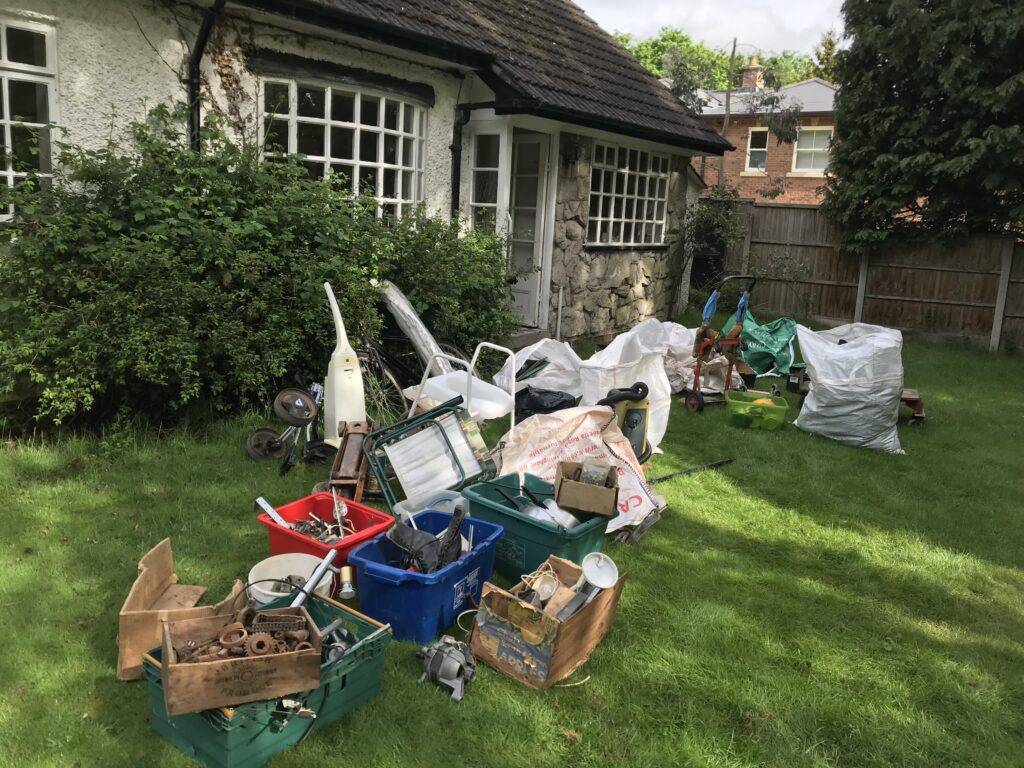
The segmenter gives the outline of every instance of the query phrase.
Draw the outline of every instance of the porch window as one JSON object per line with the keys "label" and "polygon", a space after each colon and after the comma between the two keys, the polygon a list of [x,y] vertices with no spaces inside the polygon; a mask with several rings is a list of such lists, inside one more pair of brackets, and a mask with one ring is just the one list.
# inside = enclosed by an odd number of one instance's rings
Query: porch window
{"label": "porch window", "polygon": [[829,155],[829,147],[832,136],[832,128],[800,128],[794,151],[794,158],[793,171],[824,172],[828,165]]}
{"label": "porch window", "polygon": [[378,202],[378,214],[399,217],[410,212],[422,199],[422,181],[425,109],[417,104],[348,87],[333,87],[286,80],[264,79],[262,83],[261,139],[266,157],[279,156],[283,153],[300,154],[312,178],[321,178],[330,173],[343,175],[354,194],[371,194]]}
{"label": "porch window", "polygon": [[669,175],[669,156],[600,142],[594,142],[592,162],[590,204],[587,240],[589,244],[616,244],[623,245],[664,243]]}
{"label": "porch window", "polygon": [[752,172],[764,172],[766,168],[768,133],[768,128],[750,128],[748,136],[748,146],[746,160],[745,170]]}
{"label": "porch window", "polygon": [[493,233],[496,229],[499,177],[500,143],[500,134],[477,133],[474,138],[472,170],[471,211],[473,228]]}
{"label": "porch window", "polygon": [[55,69],[52,28],[28,22],[0,20],[0,140],[3,146],[3,155],[0,164],[0,182],[8,186],[16,185],[32,174],[45,178],[52,173],[51,142],[51,125],[54,119]]}

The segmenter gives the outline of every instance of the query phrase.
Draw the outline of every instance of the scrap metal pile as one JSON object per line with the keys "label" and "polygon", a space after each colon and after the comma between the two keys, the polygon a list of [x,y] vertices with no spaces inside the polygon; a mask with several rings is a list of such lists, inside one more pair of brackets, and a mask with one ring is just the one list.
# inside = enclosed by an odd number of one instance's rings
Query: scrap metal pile
{"label": "scrap metal pile", "polygon": [[246,607],[215,636],[203,641],[192,639],[186,640],[175,647],[178,663],[191,663],[215,661],[237,657],[265,656],[274,654],[316,649],[311,641],[306,617],[300,614],[290,615],[276,613],[254,612]]}

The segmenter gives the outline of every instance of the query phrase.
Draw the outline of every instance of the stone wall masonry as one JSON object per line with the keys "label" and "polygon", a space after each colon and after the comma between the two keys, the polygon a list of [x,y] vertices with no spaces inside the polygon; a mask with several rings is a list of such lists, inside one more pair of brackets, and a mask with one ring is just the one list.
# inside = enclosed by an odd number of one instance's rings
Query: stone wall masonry
{"label": "stone wall masonry", "polygon": [[[549,332],[553,335],[556,330],[559,288],[563,288],[561,333],[563,340],[586,336],[604,337],[623,331],[651,316],[668,317],[679,279],[678,268],[682,261],[682,247],[675,235],[686,205],[687,157],[673,156],[668,198],[669,245],[646,248],[610,248],[585,244],[589,214],[591,138],[562,133],[561,137],[552,258]],[[565,162],[567,157],[582,158],[570,163]]]}

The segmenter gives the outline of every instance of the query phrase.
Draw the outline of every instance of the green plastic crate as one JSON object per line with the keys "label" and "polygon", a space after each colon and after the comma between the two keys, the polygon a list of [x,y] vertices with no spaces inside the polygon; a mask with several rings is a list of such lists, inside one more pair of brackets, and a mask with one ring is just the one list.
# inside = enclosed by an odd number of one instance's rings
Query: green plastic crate
{"label": "green plastic crate", "polygon": [[[725,390],[725,419],[729,425],[742,428],[756,428],[770,430],[777,430],[784,424],[789,405],[785,398],[774,396],[766,392],[753,391]],[[754,400],[771,399],[772,405],[762,404],[755,405]]]}
{"label": "green plastic crate", "polygon": [[[349,612],[341,604],[313,595],[304,606],[321,629],[341,616],[351,621],[349,628],[361,639],[340,661],[322,664],[320,674],[321,685],[317,690],[289,697],[303,702],[318,715],[314,720],[300,718],[283,710],[280,699],[247,703],[234,708],[223,708],[171,717],[166,713],[160,663],[161,648],[152,649],[143,660],[143,669],[148,682],[152,727],[183,753],[210,768],[258,768],[278,754],[373,699],[380,692],[385,650],[391,639],[389,631],[367,637],[377,630],[377,626]],[[285,597],[271,603],[268,607],[285,607],[291,598]]]}
{"label": "green plastic crate", "polygon": [[[542,521],[525,516],[511,506],[498,490],[501,486],[510,496],[529,502],[528,498],[520,491],[519,474],[507,474],[490,481],[474,484],[463,489],[462,494],[470,503],[470,516],[503,525],[504,534],[497,544],[495,570],[510,581],[518,582],[521,575],[532,572],[552,554],[578,563],[589,553],[602,550],[609,518],[595,516],[570,529],[564,529],[552,521]],[[535,476],[525,473],[524,481],[527,488],[540,499],[554,498],[554,486]]]}

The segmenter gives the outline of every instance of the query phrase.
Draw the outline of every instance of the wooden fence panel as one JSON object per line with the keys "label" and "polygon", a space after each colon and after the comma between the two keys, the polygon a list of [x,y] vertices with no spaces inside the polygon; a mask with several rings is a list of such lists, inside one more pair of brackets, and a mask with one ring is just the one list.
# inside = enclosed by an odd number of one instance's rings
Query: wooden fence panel
{"label": "wooden fence panel", "polygon": [[965,337],[988,343],[999,324],[994,321],[997,311],[1005,305],[1000,336],[1001,346],[1024,347],[1024,244],[1018,243],[1011,257],[1009,280],[1002,274],[1013,241],[1004,236],[978,236],[952,243],[893,246],[863,259],[835,248],[836,232],[827,218],[815,207],[746,203],[742,212],[749,225],[745,241],[727,254],[726,267],[730,272],[750,271],[761,278],[752,300],[752,310],[766,314],[785,314],[836,323],[852,322],[856,315],[860,280],[865,282],[861,321],[938,335]]}

